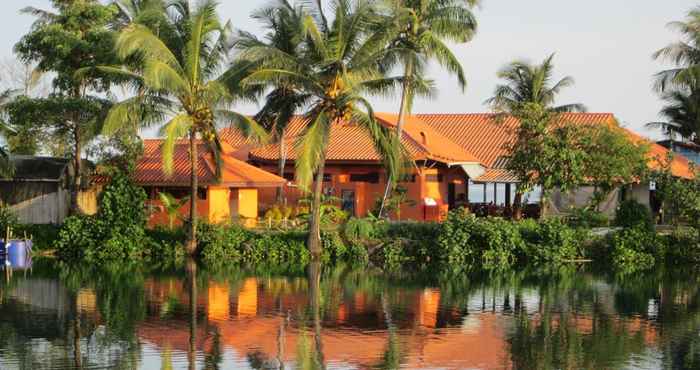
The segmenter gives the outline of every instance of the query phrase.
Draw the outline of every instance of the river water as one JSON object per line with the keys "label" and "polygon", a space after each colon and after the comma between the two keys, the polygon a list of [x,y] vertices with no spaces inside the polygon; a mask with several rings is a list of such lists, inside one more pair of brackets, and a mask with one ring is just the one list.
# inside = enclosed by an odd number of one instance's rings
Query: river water
{"label": "river water", "polygon": [[4,270],[0,290],[0,369],[505,369],[700,369],[700,287],[696,273],[657,271],[625,276],[591,272],[582,267],[536,272],[508,272],[477,276],[386,274],[378,270],[314,265],[308,268],[281,272],[268,269],[211,271],[191,263],[179,268],[113,266],[105,269],[65,267],[52,260],[36,260],[29,270]]}

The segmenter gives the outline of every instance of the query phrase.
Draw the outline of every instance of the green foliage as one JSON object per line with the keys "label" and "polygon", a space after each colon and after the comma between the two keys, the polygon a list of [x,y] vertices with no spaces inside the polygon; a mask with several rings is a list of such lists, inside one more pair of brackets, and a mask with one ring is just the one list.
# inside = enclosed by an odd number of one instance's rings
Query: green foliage
{"label": "green foliage", "polygon": [[589,208],[577,208],[574,209],[570,218],[569,219],[569,225],[573,227],[586,228],[604,227],[609,225],[610,221],[607,215]]}
{"label": "green foliage", "polygon": [[665,160],[665,165],[663,169],[651,174],[651,179],[657,182],[657,195],[663,204],[664,214],[664,221],[674,224],[686,223],[696,227],[700,227],[700,180],[697,175],[692,179],[684,179],[673,175],[670,165],[673,160],[673,154],[670,154]]}
{"label": "green foliage", "polygon": [[653,232],[651,232],[640,223],[635,226],[624,229],[612,235],[610,241],[610,255],[612,266],[618,270],[626,273],[647,270],[653,267],[656,263],[658,257],[661,261],[665,256],[666,246],[664,241]]}
{"label": "green foliage", "polygon": [[59,234],[61,227],[56,225],[48,224],[23,224],[17,226],[15,229],[15,235],[23,237],[25,235],[33,240],[33,250],[37,251],[40,250],[49,250],[53,248]]}
{"label": "green foliage", "polygon": [[527,261],[525,263],[544,264],[552,264],[556,265],[573,260],[581,256],[581,246],[582,240],[585,240],[580,233],[570,227],[559,219],[551,218],[538,223],[532,220],[527,220],[523,221],[519,224],[521,234],[527,245],[521,260]]}
{"label": "green foliage", "polygon": [[67,218],[61,230],[56,245],[60,257],[67,261],[84,259],[88,261],[98,262],[111,261],[133,258],[142,254],[148,241],[145,232],[147,217],[145,213],[144,205],[147,198],[143,189],[133,184],[128,176],[121,174],[115,174],[110,184],[106,186],[99,200],[99,212],[94,216],[75,216]]}
{"label": "green foliage", "polygon": [[627,133],[615,121],[614,125],[597,124],[583,126],[576,140],[585,152],[584,170],[586,183],[594,187],[594,192],[591,202],[591,208],[595,209],[604,202],[611,192],[618,187],[632,183],[639,179],[644,177],[648,170],[647,165],[647,158],[648,146],[642,142],[636,143],[632,141]]}
{"label": "green foliage", "polygon": [[513,266],[516,261],[516,251],[524,249],[525,243],[521,236],[516,224],[505,220],[493,218],[477,219],[474,215],[461,211],[450,212],[447,220],[443,223],[437,242],[437,259],[444,267],[471,270],[482,268],[488,270],[504,269]]}
{"label": "green foliage", "polygon": [[700,231],[695,228],[680,227],[675,229],[668,239],[667,261],[675,265],[691,265],[700,266]]}
{"label": "green foliage", "polygon": [[19,220],[15,213],[8,207],[4,205],[0,204],[0,239],[4,239],[8,228],[8,226],[11,230],[15,230],[19,225]]}
{"label": "green foliage", "polygon": [[357,242],[363,240],[369,240],[374,239],[378,236],[376,224],[380,221],[372,218],[359,218],[351,217],[344,225],[344,235],[346,239],[352,242]]}
{"label": "green foliage", "polygon": [[615,225],[620,227],[631,228],[641,227],[647,230],[654,231],[654,222],[650,210],[644,205],[631,198],[620,203],[616,212],[615,221]]}
{"label": "green foliage", "polygon": [[190,197],[185,197],[179,200],[174,197],[170,194],[162,192],[159,195],[160,200],[165,209],[168,216],[169,228],[173,230],[175,221],[179,215],[179,209],[189,202]]}

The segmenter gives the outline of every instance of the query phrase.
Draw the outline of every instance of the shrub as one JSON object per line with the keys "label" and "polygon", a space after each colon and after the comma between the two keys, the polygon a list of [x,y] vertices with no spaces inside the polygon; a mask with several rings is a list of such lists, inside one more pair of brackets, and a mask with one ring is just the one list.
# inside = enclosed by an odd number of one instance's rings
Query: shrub
{"label": "shrub", "polygon": [[613,234],[610,241],[611,248],[610,253],[612,265],[617,269],[627,272],[631,272],[649,269],[655,265],[658,256],[661,260],[665,254],[665,242],[654,233],[647,230],[641,223],[638,227],[627,228]]}
{"label": "shrub", "polygon": [[358,241],[374,239],[377,235],[377,230],[375,226],[376,220],[368,218],[358,218],[352,217],[345,223],[344,228],[344,235],[346,239],[352,242],[358,242]]}
{"label": "shrub", "polygon": [[630,199],[622,202],[618,207],[615,219],[615,225],[622,227],[630,228],[641,227],[647,230],[654,230],[654,221],[649,208],[632,199]]}
{"label": "shrub", "polygon": [[19,219],[10,208],[0,204],[0,239],[5,239],[8,226],[11,230],[15,230],[19,225]]}
{"label": "shrub", "polygon": [[14,234],[23,236],[26,234],[33,242],[33,250],[45,250],[53,248],[59,234],[61,227],[57,225],[49,224],[23,224],[15,227],[16,233]]}
{"label": "shrub", "polygon": [[436,257],[441,265],[456,269],[465,269],[472,270],[482,268],[487,270],[502,269],[510,267],[514,264],[516,257],[516,251],[524,249],[525,244],[516,225],[511,222],[495,218],[477,219],[474,215],[458,210],[450,213],[447,219],[442,225],[437,242],[437,248]]}
{"label": "shrub", "polygon": [[146,195],[143,189],[133,184],[129,177],[123,174],[116,174],[106,187],[100,198],[98,213],[94,216],[77,216],[69,217],[65,222],[59,233],[56,245],[60,257],[65,260],[85,259],[91,261],[117,261],[131,258],[143,253],[145,245],[149,243],[145,232],[146,216],[144,206]]}
{"label": "shrub", "polygon": [[525,248],[525,243],[516,224],[512,222],[496,218],[487,218],[483,222],[479,222],[474,230],[473,239],[473,244],[477,251],[476,259],[468,262],[473,269],[480,266],[486,270],[500,270],[512,267],[516,261],[516,252]]}
{"label": "shrub", "polygon": [[222,225],[216,225],[200,222],[197,224],[198,248],[201,252],[202,257],[205,262],[212,264],[220,263],[222,261],[238,261],[242,258],[243,248],[243,244],[251,238],[251,232],[236,224]]}
{"label": "shrub", "polygon": [[668,261],[675,264],[687,264],[700,265],[700,230],[693,228],[677,228],[669,237],[668,243],[667,256]]}
{"label": "shrub", "polygon": [[533,262],[536,264],[549,263],[560,264],[566,261],[575,259],[581,255],[580,250],[581,235],[559,219],[551,218],[538,223],[533,220],[527,220],[523,221],[518,225],[522,236],[526,243],[526,247],[523,251],[522,259],[528,262]]}
{"label": "shrub", "polygon": [[570,226],[575,227],[581,228],[585,228],[604,227],[609,225],[609,221],[608,216],[600,212],[593,210],[585,208],[579,208],[574,210],[569,222]]}

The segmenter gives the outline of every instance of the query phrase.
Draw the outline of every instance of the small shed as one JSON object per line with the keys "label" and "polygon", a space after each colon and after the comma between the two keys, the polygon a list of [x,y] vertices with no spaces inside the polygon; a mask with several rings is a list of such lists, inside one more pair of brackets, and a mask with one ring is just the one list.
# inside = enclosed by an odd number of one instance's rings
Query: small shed
{"label": "small shed", "polygon": [[22,223],[37,224],[60,224],[67,216],[69,211],[70,197],[69,184],[72,168],[69,159],[61,158],[16,155],[9,157],[14,168],[14,174],[12,178],[0,179],[0,202],[10,207]]}

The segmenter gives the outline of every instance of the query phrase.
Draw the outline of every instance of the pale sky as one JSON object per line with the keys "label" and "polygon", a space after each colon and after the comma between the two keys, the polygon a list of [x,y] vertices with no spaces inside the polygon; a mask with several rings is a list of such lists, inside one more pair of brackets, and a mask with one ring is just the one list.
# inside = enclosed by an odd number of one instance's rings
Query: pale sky
{"label": "pale sky", "polygon": [[[646,122],[657,120],[661,102],[651,88],[653,74],[664,66],[651,58],[652,52],[679,38],[665,26],[670,21],[683,19],[688,10],[700,4],[694,0],[482,0],[482,5],[475,11],[480,27],[475,39],[467,44],[455,46],[453,50],[460,60],[466,72],[469,84],[465,93],[459,89],[455,80],[439,68],[431,68],[429,76],[436,81],[439,94],[435,99],[417,101],[413,111],[423,113],[458,112],[483,112],[489,110],[482,102],[489,97],[498,81],[496,73],[503,65],[514,59],[522,58],[538,62],[551,53],[556,53],[555,63],[557,76],[571,75],[577,83],[562,94],[559,103],[581,102],[592,112],[613,112],[624,125],[648,136],[659,137],[658,132],[650,132],[643,127]],[[49,8],[49,0],[2,0],[3,9],[0,13],[0,58],[12,57],[12,47],[29,29],[33,20],[31,16],[19,15],[19,9],[29,5],[44,8]],[[221,0],[220,13],[224,19],[230,19],[237,28],[257,32],[258,26],[249,17],[252,10],[267,3],[267,0]],[[398,107],[397,99],[373,99],[375,111],[396,111]],[[240,107],[246,113],[255,112],[255,106]]]}

